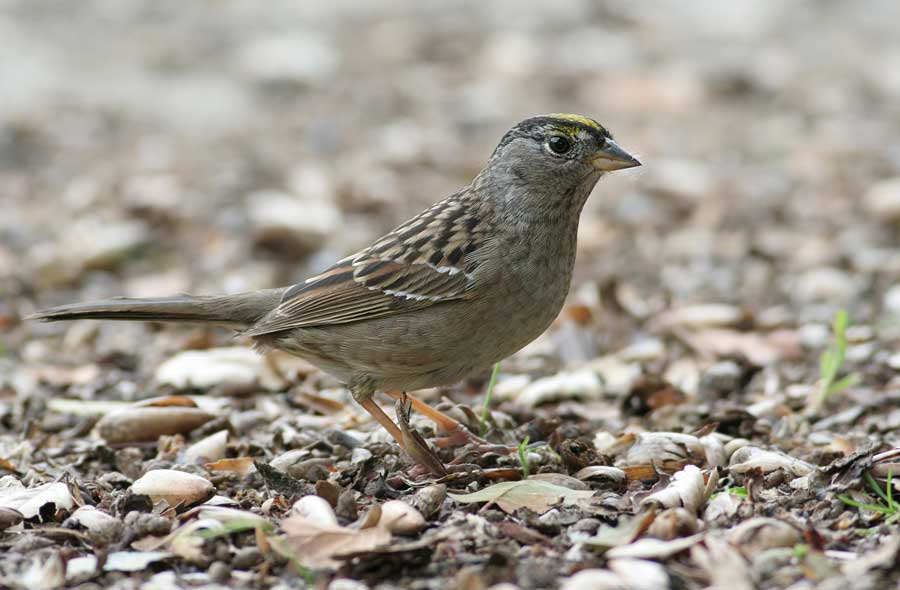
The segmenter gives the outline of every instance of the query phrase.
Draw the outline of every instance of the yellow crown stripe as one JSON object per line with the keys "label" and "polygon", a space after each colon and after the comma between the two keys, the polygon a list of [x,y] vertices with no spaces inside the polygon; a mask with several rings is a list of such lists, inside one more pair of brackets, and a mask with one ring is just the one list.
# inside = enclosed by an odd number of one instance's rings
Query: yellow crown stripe
{"label": "yellow crown stripe", "polygon": [[580,115],[560,113],[555,113],[553,114],[546,115],[547,117],[581,124],[587,126],[601,132],[601,126],[592,119]]}

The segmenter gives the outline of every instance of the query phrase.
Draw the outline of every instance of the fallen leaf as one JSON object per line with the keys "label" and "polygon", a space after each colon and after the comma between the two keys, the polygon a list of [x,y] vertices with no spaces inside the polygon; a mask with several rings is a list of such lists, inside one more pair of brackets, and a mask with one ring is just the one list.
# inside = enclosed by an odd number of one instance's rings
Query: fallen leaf
{"label": "fallen leaf", "polygon": [[505,512],[510,513],[519,508],[526,507],[539,514],[546,512],[556,504],[580,504],[593,496],[593,491],[575,490],[539,480],[526,480],[520,481],[499,483],[470,494],[447,494],[454,500],[461,503],[484,502],[494,502]]}
{"label": "fallen leaf", "polygon": [[747,446],[739,449],[731,455],[729,468],[732,473],[744,474],[757,469],[765,473],[781,469],[797,477],[807,476],[815,471],[814,465],[778,451],[771,451],[751,446]]}
{"label": "fallen leaf", "polygon": [[340,558],[353,553],[373,550],[390,542],[392,535],[386,527],[378,526],[362,529],[353,529],[331,524],[326,524],[297,515],[284,519],[282,527],[287,535],[269,538],[271,545],[277,552],[307,568],[318,569],[336,569],[341,565]]}
{"label": "fallen leaf", "polygon": [[30,488],[24,488],[19,481],[10,475],[0,479],[0,507],[13,509],[18,511],[27,519],[37,517],[44,505],[53,504],[56,510],[67,510],[74,507],[74,499],[67,485],[61,482],[53,482]]}
{"label": "fallen leaf", "polygon": [[155,441],[162,435],[183,434],[195,429],[213,419],[215,415],[199,408],[176,402],[172,403],[137,405],[104,415],[97,424],[98,433],[108,444],[119,444],[133,442],[146,442]]}
{"label": "fallen leaf", "polygon": [[662,559],[674,555],[691,547],[703,539],[706,533],[701,533],[688,537],[675,539],[670,541],[648,538],[641,539],[631,544],[612,548],[605,555],[610,558]]}
{"label": "fallen leaf", "polygon": [[205,464],[204,467],[210,471],[229,472],[235,473],[241,475],[246,475],[255,471],[254,457],[241,457],[239,458],[227,458]]}
{"label": "fallen leaf", "polygon": [[620,517],[618,526],[602,525],[594,536],[587,539],[583,542],[590,546],[601,550],[629,544],[642,534],[650,525],[654,518],[654,514],[648,512],[634,517]]}
{"label": "fallen leaf", "polygon": [[675,474],[669,484],[664,488],[644,498],[640,504],[642,508],[649,507],[667,508],[678,507],[683,507],[692,513],[696,513],[714,491],[718,481],[717,471],[712,470],[706,480],[700,469],[693,465],[688,465]]}
{"label": "fallen leaf", "polygon": [[162,551],[118,551],[109,554],[103,567],[104,571],[136,572],[145,570],[150,564],[167,559],[173,556],[173,553]]}
{"label": "fallen leaf", "polygon": [[696,544],[691,550],[691,558],[712,581],[711,589],[750,590],[756,587],[753,581],[753,576],[747,563],[742,557],[737,548],[731,545],[723,539],[711,537],[705,540],[706,547]]}
{"label": "fallen leaf", "polygon": [[133,405],[128,402],[124,402],[108,400],[86,400],[62,398],[50,398],[47,403],[47,408],[54,412],[78,416],[86,416],[103,415],[125,409]]}
{"label": "fallen leaf", "polygon": [[675,335],[702,356],[714,358],[732,357],[736,356],[743,357],[755,365],[764,366],[780,360],[789,360],[801,358],[803,353],[797,331],[781,330],[768,333],[742,332],[725,329],[704,329],[699,331],[675,330]]}

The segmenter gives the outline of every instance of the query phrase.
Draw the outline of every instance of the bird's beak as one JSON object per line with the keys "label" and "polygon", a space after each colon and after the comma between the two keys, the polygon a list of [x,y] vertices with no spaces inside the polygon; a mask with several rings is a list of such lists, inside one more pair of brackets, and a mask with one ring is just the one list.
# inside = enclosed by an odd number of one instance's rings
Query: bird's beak
{"label": "bird's beak", "polygon": [[593,165],[598,169],[604,171],[612,171],[634,167],[642,165],[639,161],[619,146],[611,139],[606,139],[603,147],[596,152],[592,159]]}

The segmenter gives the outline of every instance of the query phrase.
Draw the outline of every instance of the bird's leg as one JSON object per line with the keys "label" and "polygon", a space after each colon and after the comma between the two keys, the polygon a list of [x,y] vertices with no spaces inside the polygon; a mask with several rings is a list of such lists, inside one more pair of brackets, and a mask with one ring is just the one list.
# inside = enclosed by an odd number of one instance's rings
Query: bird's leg
{"label": "bird's leg", "polygon": [[447,475],[447,471],[442,462],[417,431],[412,428],[409,423],[409,415],[411,407],[411,399],[404,395],[395,403],[395,410],[404,441],[403,446],[413,459],[430,470],[435,474],[441,476]]}
{"label": "bird's leg", "polygon": [[384,427],[396,442],[402,447],[404,443],[402,432],[398,427],[382,409],[377,404],[371,397],[359,401],[360,406],[376,420],[380,425]]}
{"label": "bird's leg", "polygon": [[437,475],[442,476],[447,474],[438,456],[428,447],[417,433],[407,427],[403,429],[397,426],[372,398],[371,394],[364,394],[351,390],[352,395],[359,405],[377,421],[381,426],[385,428],[398,444],[418,463],[424,466]]}
{"label": "bird's leg", "polygon": [[480,445],[491,445],[488,441],[472,433],[456,420],[440,411],[433,408],[424,402],[403,392],[386,391],[385,393],[395,399],[400,400],[406,399],[411,407],[431,420],[449,435],[435,442],[439,447],[460,446],[471,442]]}

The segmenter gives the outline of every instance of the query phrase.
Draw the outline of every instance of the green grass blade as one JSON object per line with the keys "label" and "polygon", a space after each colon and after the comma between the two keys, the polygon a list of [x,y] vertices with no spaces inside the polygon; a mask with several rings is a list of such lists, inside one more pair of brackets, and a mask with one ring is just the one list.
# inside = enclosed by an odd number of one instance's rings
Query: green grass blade
{"label": "green grass blade", "polygon": [[878,483],[870,473],[871,472],[865,471],[864,477],[866,481],[872,489],[889,507],[890,501],[884,490],[883,491]]}
{"label": "green grass blade", "polygon": [[891,514],[891,511],[887,507],[879,505],[858,502],[846,496],[838,495],[838,498],[847,505],[863,510],[885,514]]}
{"label": "green grass blade", "polygon": [[529,437],[527,435],[524,440],[518,445],[518,456],[523,472],[523,479],[528,478],[530,474],[530,466],[527,454],[527,448],[530,441]]}

